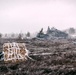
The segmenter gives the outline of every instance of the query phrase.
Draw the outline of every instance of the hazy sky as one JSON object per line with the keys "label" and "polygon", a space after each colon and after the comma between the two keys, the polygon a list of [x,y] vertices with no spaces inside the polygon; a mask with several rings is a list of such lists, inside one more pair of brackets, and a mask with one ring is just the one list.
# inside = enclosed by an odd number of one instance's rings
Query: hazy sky
{"label": "hazy sky", "polygon": [[70,27],[75,27],[76,29],[76,0],[0,0],[0,32],[3,33],[7,33],[16,32],[16,33],[21,31],[24,32],[31,31],[29,32],[34,32],[38,31],[43,27],[45,31],[49,25],[51,28],[52,26],[57,28],[58,29],[66,29]]}

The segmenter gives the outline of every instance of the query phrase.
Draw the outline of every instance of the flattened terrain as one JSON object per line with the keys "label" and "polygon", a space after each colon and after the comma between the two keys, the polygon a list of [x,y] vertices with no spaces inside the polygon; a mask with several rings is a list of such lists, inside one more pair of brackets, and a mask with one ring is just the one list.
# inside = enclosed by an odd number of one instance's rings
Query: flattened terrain
{"label": "flattened terrain", "polygon": [[[16,64],[10,64],[12,63],[6,64],[2,61],[1,63],[0,61],[0,74],[2,75],[6,74],[4,75],[76,75],[76,44],[72,42],[75,42],[75,39],[74,41],[72,40],[63,39],[59,40],[45,40],[34,39],[30,40],[24,40],[21,42],[26,43],[26,46],[29,51],[30,51],[29,56],[35,60],[32,60],[28,58],[29,59],[25,62],[21,62]],[[0,46],[1,46],[0,48],[2,48],[2,42]]]}

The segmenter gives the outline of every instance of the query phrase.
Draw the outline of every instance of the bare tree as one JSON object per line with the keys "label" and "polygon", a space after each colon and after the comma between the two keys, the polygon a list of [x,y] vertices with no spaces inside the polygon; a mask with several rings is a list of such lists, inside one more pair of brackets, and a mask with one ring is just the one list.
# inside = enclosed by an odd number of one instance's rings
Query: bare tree
{"label": "bare tree", "polygon": [[37,35],[38,38],[42,38],[44,36],[43,27]]}
{"label": "bare tree", "polygon": [[50,30],[50,27],[48,25],[47,34],[48,34]]}
{"label": "bare tree", "polygon": [[21,33],[18,35],[18,39],[21,40],[22,38],[22,34]]}
{"label": "bare tree", "polygon": [[30,37],[30,32],[27,32],[26,37]]}
{"label": "bare tree", "polygon": [[70,34],[74,34],[75,33],[75,29],[74,28],[70,28],[69,31]]}
{"label": "bare tree", "polygon": [[15,35],[14,32],[13,34],[12,32],[11,37],[13,37],[14,39]]}
{"label": "bare tree", "polygon": [[2,34],[0,32],[0,38],[2,38]]}

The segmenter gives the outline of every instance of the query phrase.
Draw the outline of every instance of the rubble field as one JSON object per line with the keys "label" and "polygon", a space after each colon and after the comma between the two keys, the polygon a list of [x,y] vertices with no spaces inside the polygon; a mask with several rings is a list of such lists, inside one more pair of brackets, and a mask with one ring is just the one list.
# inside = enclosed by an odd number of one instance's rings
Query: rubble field
{"label": "rubble field", "polygon": [[[23,40],[21,41],[20,39],[20,42],[26,43],[26,46],[29,51],[30,51],[29,56],[33,59],[29,59],[28,57],[28,60],[23,62],[17,63],[13,63],[15,64],[10,63],[6,64],[4,61],[0,61],[0,75],[76,75],[76,44],[75,42],[76,40],[68,39],[55,39],[47,40],[33,39],[29,39],[27,40]],[[4,42],[2,41],[0,44],[0,48],[2,52],[2,46]],[[19,40],[14,40],[17,42],[19,42]]]}

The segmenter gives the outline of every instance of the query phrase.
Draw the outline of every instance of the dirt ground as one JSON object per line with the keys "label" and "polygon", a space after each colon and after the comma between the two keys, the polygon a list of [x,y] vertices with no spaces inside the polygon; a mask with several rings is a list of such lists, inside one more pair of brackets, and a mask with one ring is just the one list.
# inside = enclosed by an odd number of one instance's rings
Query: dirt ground
{"label": "dirt ground", "polygon": [[[27,58],[29,59],[26,61],[14,64],[10,63],[7,64],[2,61],[0,63],[0,75],[76,75],[76,44],[75,42],[76,40],[68,39],[56,39],[46,40],[34,39],[31,39],[27,40],[13,40],[11,41],[11,39],[10,42],[15,41],[18,42],[22,42],[26,43],[26,46],[29,51],[30,51],[29,55],[32,59]],[[4,42],[3,41],[1,41],[0,46],[1,52],[2,50],[2,46]],[[10,41],[8,39],[7,41],[5,41],[5,42]]]}

